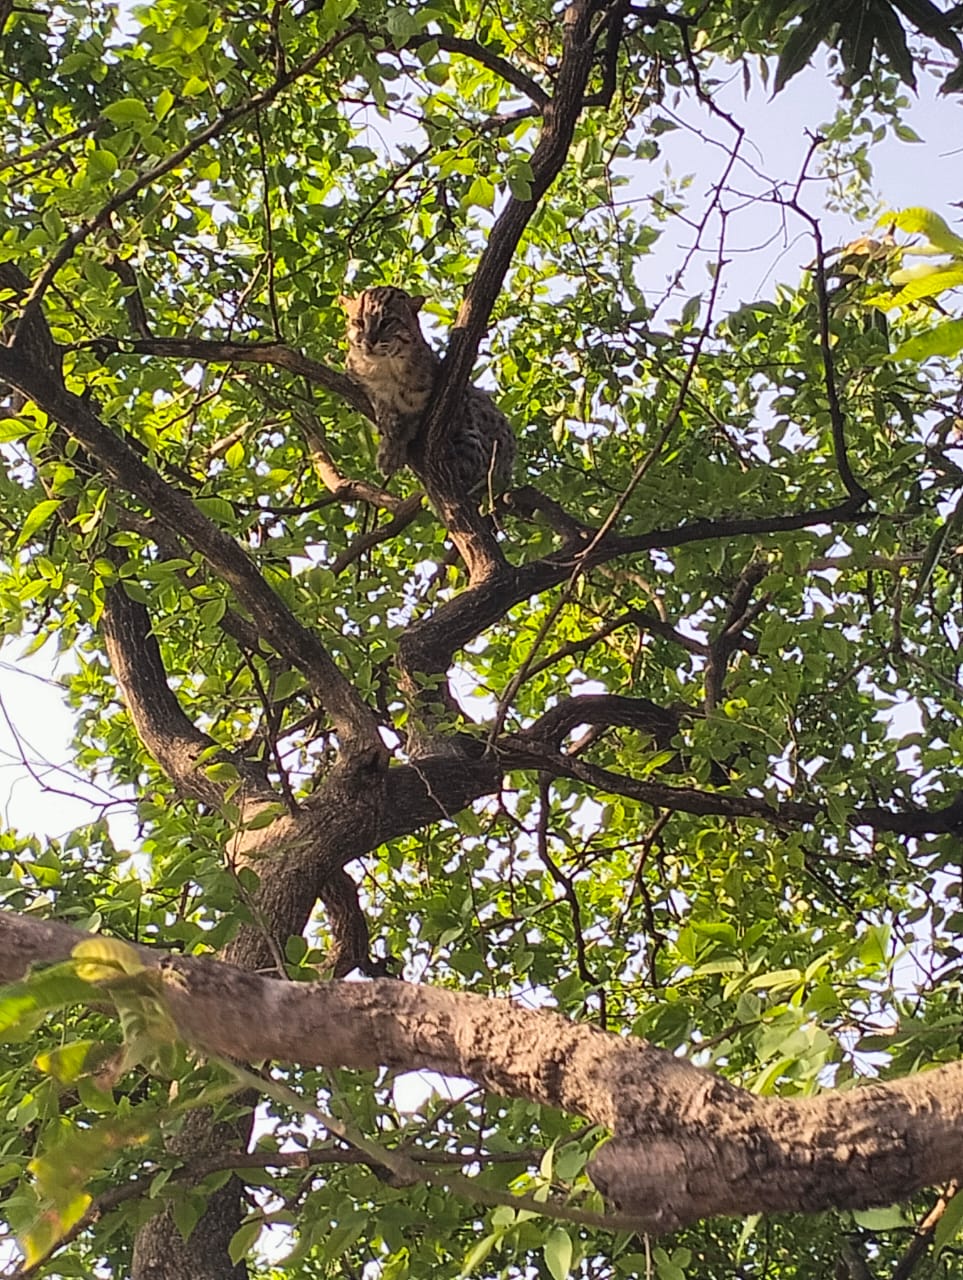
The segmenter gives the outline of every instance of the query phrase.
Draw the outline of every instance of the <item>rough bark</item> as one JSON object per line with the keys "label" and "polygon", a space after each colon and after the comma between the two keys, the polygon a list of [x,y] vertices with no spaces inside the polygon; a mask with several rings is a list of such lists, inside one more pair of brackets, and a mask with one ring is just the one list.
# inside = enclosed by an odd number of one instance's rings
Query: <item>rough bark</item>
{"label": "rough bark", "polygon": [[[139,947],[144,963],[157,971],[160,991],[184,1038],[223,1056],[249,1061],[274,1060],[350,1068],[429,1069],[472,1080],[495,1093],[554,1106],[608,1128],[614,1136],[589,1162],[589,1175],[614,1206],[631,1215],[642,1229],[664,1231],[712,1214],[818,1210],[890,1203],[958,1173],[963,1135],[963,1063],[954,1063],[904,1079],[801,1099],[759,1098],[645,1041],[628,1039],[508,1002],[393,981],[303,984],[266,978],[216,962],[173,956]],[[0,979],[16,980],[34,963],[63,960],[83,935],[64,925],[0,912]]]}

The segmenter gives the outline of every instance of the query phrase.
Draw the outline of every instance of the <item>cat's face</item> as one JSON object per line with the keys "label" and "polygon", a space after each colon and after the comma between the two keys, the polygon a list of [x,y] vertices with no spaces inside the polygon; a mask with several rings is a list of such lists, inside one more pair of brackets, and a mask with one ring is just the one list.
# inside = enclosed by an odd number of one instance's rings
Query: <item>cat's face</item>
{"label": "cat's face", "polygon": [[421,338],[417,315],[425,300],[424,296],[413,296],[400,289],[389,286],[379,286],[364,291],[355,298],[343,296],[339,299],[347,314],[347,336],[350,344],[375,357],[394,357],[400,355],[414,341]]}

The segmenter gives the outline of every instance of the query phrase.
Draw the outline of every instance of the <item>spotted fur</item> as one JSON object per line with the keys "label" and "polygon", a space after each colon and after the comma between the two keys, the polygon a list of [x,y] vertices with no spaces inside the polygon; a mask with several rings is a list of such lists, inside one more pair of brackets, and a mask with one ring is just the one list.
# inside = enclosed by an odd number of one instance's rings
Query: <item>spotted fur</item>
{"label": "spotted fur", "polygon": [[[388,477],[406,464],[441,363],[421,332],[418,313],[425,299],[388,285],[365,290],[355,298],[341,298],[347,317],[348,354],[346,371],[362,386],[372,403],[380,438],[377,459],[378,468]],[[471,385],[466,391],[448,438],[444,462],[457,486],[469,492],[492,486],[501,488],[509,484],[517,446],[508,422],[487,393]]]}

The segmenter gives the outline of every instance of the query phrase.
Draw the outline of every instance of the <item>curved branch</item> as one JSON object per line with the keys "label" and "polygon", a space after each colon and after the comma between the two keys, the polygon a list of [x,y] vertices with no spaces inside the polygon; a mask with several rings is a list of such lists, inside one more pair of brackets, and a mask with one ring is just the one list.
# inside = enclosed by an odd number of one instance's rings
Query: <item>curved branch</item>
{"label": "curved branch", "polygon": [[[130,598],[121,584],[106,590],[101,625],[108,657],[139,738],[182,795],[190,796],[216,807],[224,801],[224,786],[211,780],[198,759],[217,745],[190,721],[169,686],[158,643],[152,632],[148,612],[144,605]],[[228,758],[241,775],[249,793],[263,801],[277,799],[276,794],[261,771],[242,759],[218,751],[217,759]],[[216,761],[209,755],[206,762],[212,764]]]}
{"label": "curved branch", "polygon": [[[209,960],[163,954],[146,947],[137,949],[183,1038],[207,1050],[244,1061],[272,1060],[357,1069],[432,1070],[469,1079],[496,1093],[566,1110],[610,1130],[615,1136],[592,1157],[587,1171],[605,1196],[637,1220],[639,1229],[666,1231],[712,1214],[818,1210],[890,1203],[957,1174],[963,1130],[963,1063],[957,1062],[904,1079],[804,1098],[760,1098],[647,1042],[572,1023],[552,1011],[524,1009],[509,1002],[396,981],[295,983],[261,977]],[[30,964],[63,961],[84,936],[63,924],[0,912],[0,979],[19,980]]]}
{"label": "curved branch", "polygon": [[[870,497],[868,492],[853,473],[848,457],[845,429],[845,417],[840,403],[835,368],[825,268],[825,254],[819,222],[800,205],[799,199],[795,197],[786,204],[810,225],[816,248],[814,269],[819,323],[819,343],[824,375],[824,385],[829,409],[834,456],[840,477],[847,492],[853,500],[863,503]],[[813,140],[813,149],[825,139],[817,138]]]}
{"label": "curved branch", "polygon": [[582,724],[595,726],[626,727],[650,733],[660,747],[667,747],[679,728],[679,715],[645,698],[634,698],[605,694],[572,696],[562,700],[529,725],[519,736],[550,744],[557,750],[561,742],[573,729]]}

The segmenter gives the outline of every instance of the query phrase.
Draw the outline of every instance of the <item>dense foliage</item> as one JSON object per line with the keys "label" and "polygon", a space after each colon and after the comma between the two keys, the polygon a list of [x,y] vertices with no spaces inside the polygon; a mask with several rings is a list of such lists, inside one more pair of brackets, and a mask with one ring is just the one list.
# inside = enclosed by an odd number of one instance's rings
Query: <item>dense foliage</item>
{"label": "dense foliage", "polygon": [[[960,1055],[960,849],[953,803],[960,793],[959,343],[931,336],[933,286],[907,291],[900,244],[923,231],[959,272],[959,245],[919,212],[840,253],[823,244],[813,184],[754,182],[805,244],[803,278],[739,302],[726,238],[753,162],[730,76],[769,83],[824,76],[824,43],[846,97],[805,161],[808,176],[829,162],[844,209],[865,208],[872,133],[903,129],[900,79],[960,51],[952,25],[927,3],[595,5],[596,46],[570,148],[547,194],[533,152],[564,66],[562,11],[537,0],[504,7],[463,0],[406,6],[339,0],[301,7],[166,0],[127,13],[102,3],[1,7],[0,301],[12,350],[47,362],[136,458],[245,549],[269,589],[320,642],[376,719],[400,769],[417,700],[398,648],[412,628],[473,588],[418,476],[377,477],[374,428],[344,384],[340,294],[384,282],[427,295],[426,326],[442,350],[466,289],[487,261],[492,321],[474,377],[492,389],[519,433],[517,490],[493,501],[498,545],[532,590],[506,594],[455,656],[450,683],[461,710],[434,728],[471,757],[502,752],[504,781],[394,833],[351,863],[376,958],[391,975],[539,1004],[675,1049],[760,1094],[804,1095],[875,1073],[886,1080]],[[0,429],[0,626],[26,650],[48,643],[73,653],[74,762],[118,797],[97,821],[54,843],[7,831],[0,837],[3,904],[166,948],[217,952],[264,932],[256,871],[234,857],[247,767],[277,788],[261,826],[323,789],[345,737],[310,674],[278,648],[203,540],[82,439],[12,377]],[[469,1202],[434,1183],[408,1188],[324,1133],[314,1106],[387,1146],[405,1142],[431,1160],[468,1151],[478,1185],[604,1210],[582,1169],[602,1133],[533,1103],[423,1088],[411,1112],[391,1075],[275,1070],[255,1122],[258,1155],[234,1248],[256,1276],[511,1274],[755,1278],[955,1274],[953,1207],[941,1222],[939,1262],[907,1255],[934,1192],[898,1210],[705,1222],[659,1242]],[[229,1116],[242,1109],[220,1066],[158,1044],[157,1021],[134,999],[117,1025],[62,978],[30,1008],[72,1002],[47,1022],[8,1005],[0,1157],[10,1223],[46,1275],[128,1274],[135,1230],[163,1204],[186,1235],[232,1163],[191,1187],[164,1143],[201,1100]],[[190,786],[134,725],[130,689],[105,652],[103,614],[119,593],[155,639],[179,707],[211,743]],[[330,976],[324,912],[271,940],[266,960],[299,981]],[[664,167],[676,136],[697,127],[716,139],[709,194]],[[554,708],[593,694],[622,698],[559,720],[555,741],[530,732]],[[513,208],[530,214],[513,245],[504,221]],[[481,256],[494,243],[507,246],[500,270]]]}

